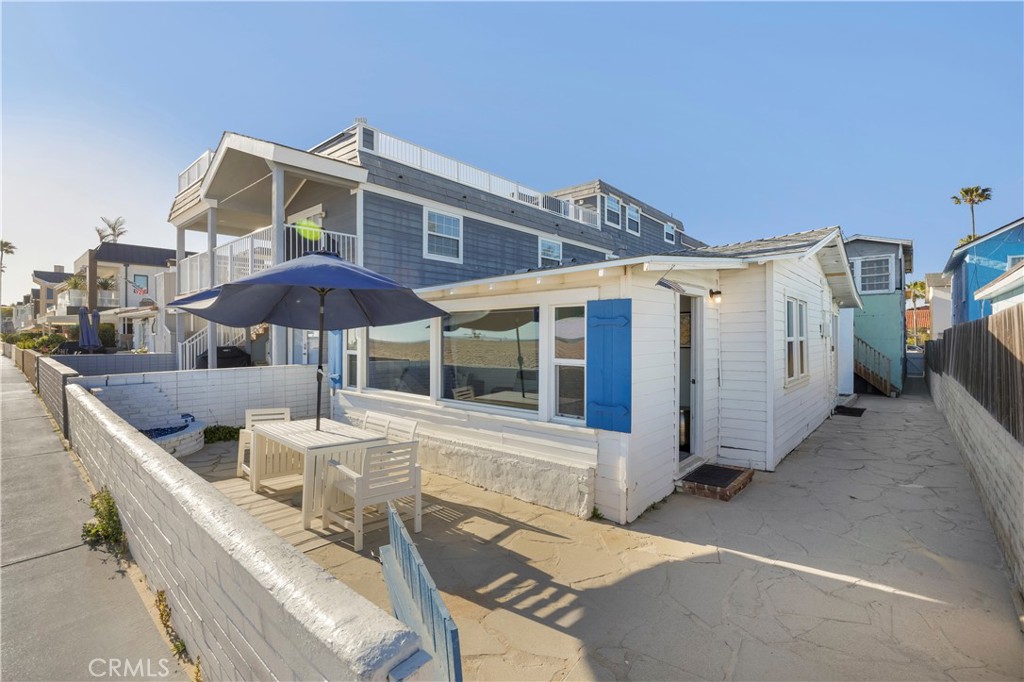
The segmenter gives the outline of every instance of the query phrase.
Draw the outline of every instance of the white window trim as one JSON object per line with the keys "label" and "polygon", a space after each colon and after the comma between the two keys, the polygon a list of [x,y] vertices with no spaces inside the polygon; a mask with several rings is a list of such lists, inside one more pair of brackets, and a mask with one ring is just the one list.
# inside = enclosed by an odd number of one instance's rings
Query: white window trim
{"label": "white window trim", "polygon": [[[631,204],[626,204],[626,218],[624,227],[627,232],[636,236],[640,236],[642,223],[642,212],[639,207]],[[630,220],[629,215],[631,210],[636,212],[637,229],[634,231],[629,228],[629,224]]]}
{"label": "white window trim", "polygon": [[558,414],[557,374],[559,366],[570,366],[583,367],[586,373],[586,330],[584,326],[584,359],[578,359],[558,358],[556,354],[557,343],[555,318],[557,309],[564,308],[582,307],[584,311],[584,320],[586,315],[586,302],[577,302],[569,304],[562,303],[549,306],[548,314],[543,317],[548,326],[547,336],[549,340],[548,351],[550,361],[544,364],[549,368],[548,381],[548,403],[550,407],[549,419],[557,422],[569,424],[580,424],[586,422],[586,396],[584,392],[584,414],[580,417]]}
{"label": "white window trim", "polygon": [[[603,223],[611,226],[617,229],[623,229],[622,220],[622,209],[623,203],[619,197],[610,194],[605,196],[602,209],[602,219]],[[619,223],[617,224],[608,220],[608,199],[613,199],[618,203],[619,209]]]}
{"label": "white window trim", "polygon": [[[784,386],[788,387],[808,380],[810,376],[809,355],[808,303],[804,301],[793,297],[786,296],[784,336],[785,340],[784,353],[784,367],[785,377]],[[795,343],[799,353],[793,375],[790,375],[789,360],[790,356],[789,343]],[[794,335],[789,334],[789,303],[794,303],[796,318],[793,325]],[[803,336],[800,335],[801,316],[804,330]],[[801,374],[800,365],[805,369]],[[804,342],[801,348],[800,341]]]}
{"label": "white window trim", "polygon": [[[881,255],[855,257],[850,259],[853,270],[855,285],[859,294],[863,295],[890,294],[896,292],[895,271],[895,256],[892,254],[879,254]],[[889,283],[887,289],[883,290],[863,291],[861,284],[861,269],[863,261],[881,260],[888,259],[889,263]]]}
{"label": "white window trim", "polygon": [[558,265],[561,265],[563,260],[563,245],[561,241],[538,237],[538,267],[544,267],[543,247],[545,242],[558,246]]}
{"label": "white window trim", "polygon": [[[464,221],[462,216],[454,213],[450,213],[427,206],[423,206],[423,226],[422,230],[423,258],[425,259],[462,264],[464,253]],[[459,237],[456,238],[445,235],[437,235],[443,238],[450,239],[457,239],[459,250],[459,254],[457,258],[429,253],[429,214],[431,212],[448,217],[457,219],[459,223]]]}
{"label": "white window trim", "polygon": [[[664,241],[671,244],[676,244],[676,226],[671,223],[664,223],[663,229]],[[671,238],[668,237],[671,232]]]}
{"label": "white window trim", "polygon": [[1011,269],[1016,266],[1016,264],[1024,260],[1024,255],[1008,255],[1007,258],[1007,270]]}

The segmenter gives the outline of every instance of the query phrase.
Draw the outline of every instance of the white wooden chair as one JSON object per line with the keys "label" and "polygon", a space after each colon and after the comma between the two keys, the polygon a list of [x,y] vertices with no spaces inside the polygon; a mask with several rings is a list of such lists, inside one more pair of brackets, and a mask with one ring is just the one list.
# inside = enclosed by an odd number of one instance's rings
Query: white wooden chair
{"label": "white wooden chair", "polygon": [[367,411],[364,416],[363,427],[364,430],[386,436],[389,423],[391,419],[389,415],[377,412]]}
{"label": "white wooden chair", "polygon": [[[357,472],[339,463],[332,462],[327,469],[323,514],[323,527],[326,531],[333,522],[353,532],[355,551],[361,551],[363,546],[363,516],[365,507],[383,505],[388,501],[413,496],[414,532],[422,532],[422,518],[421,472],[416,460],[418,444],[414,441],[367,447],[361,455],[361,471]],[[339,503],[341,494],[353,499],[350,519],[335,508]]]}
{"label": "white wooden chair", "polygon": [[245,411],[245,428],[240,429],[237,459],[236,476],[240,478],[249,474],[250,466],[246,461],[246,455],[249,454],[249,462],[251,462],[253,437],[252,430],[253,425],[261,422],[290,421],[290,408],[259,408]]}
{"label": "white wooden chair", "polygon": [[453,399],[458,400],[475,400],[475,391],[472,385],[467,385],[465,386],[460,386],[452,388]]}
{"label": "white wooden chair", "polygon": [[386,430],[385,436],[390,443],[401,443],[414,440],[418,424],[417,420],[397,417],[391,417]]}

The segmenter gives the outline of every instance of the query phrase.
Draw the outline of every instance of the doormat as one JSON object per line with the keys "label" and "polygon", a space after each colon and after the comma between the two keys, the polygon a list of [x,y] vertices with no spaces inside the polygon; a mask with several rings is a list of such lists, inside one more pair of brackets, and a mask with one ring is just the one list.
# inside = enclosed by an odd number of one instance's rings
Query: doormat
{"label": "doormat", "polygon": [[849,407],[840,405],[835,407],[834,414],[844,416],[861,417],[867,408],[863,408]]}
{"label": "doormat", "polygon": [[684,477],[678,487],[681,491],[713,499],[728,501],[749,484],[753,476],[753,470],[706,464],[699,467]]}

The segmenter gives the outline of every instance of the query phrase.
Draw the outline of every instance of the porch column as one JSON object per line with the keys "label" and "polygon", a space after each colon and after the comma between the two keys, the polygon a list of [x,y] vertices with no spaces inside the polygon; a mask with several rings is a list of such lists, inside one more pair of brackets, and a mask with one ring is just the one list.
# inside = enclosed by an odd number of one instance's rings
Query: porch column
{"label": "porch column", "polygon": [[[272,183],[272,263],[275,265],[286,261],[284,170],[279,165],[270,163]],[[282,365],[287,364],[287,328],[276,325],[272,325],[270,331],[271,353],[271,365]]]}
{"label": "porch column", "polygon": [[[185,228],[177,226],[176,243],[175,289],[172,300],[178,297],[181,292],[181,281],[182,263],[185,258]],[[180,357],[180,350],[182,345],[185,341],[184,319],[187,314],[179,311],[175,316],[175,348]]]}
{"label": "porch column", "polygon": [[[216,266],[215,251],[217,244],[217,205],[215,201],[208,200],[210,204],[207,214],[207,223],[209,275],[210,287],[216,286]],[[208,345],[208,369],[217,369],[217,324],[211,321],[207,323]]]}

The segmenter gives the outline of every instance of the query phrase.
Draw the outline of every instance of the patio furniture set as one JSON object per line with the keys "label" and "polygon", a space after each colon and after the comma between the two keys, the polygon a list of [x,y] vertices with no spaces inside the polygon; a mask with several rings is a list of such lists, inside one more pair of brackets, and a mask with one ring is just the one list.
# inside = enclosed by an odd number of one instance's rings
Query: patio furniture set
{"label": "patio furniture set", "polygon": [[415,532],[420,532],[422,525],[421,477],[417,460],[416,421],[368,411],[359,427],[328,419],[321,419],[319,431],[315,419],[292,420],[288,408],[247,409],[245,428],[240,431],[236,472],[239,478],[248,476],[252,492],[259,492],[263,480],[297,474],[302,475],[302,527],[308,531],[317,516],[321,517],[324,530],[334,523],[352,531],[354,550],[362,551],[365,508],[373,506],[379,513],[388,501],[411,498]]}

